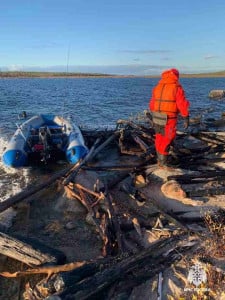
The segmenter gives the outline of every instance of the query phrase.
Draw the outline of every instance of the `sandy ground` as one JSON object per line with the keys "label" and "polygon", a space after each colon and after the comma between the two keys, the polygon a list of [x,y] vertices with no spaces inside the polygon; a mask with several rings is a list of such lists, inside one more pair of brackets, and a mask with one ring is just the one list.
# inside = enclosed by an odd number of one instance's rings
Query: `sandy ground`
{"label": "sandy ground", "polygon": [[[34,238],[43,243],[51,247],[62,251],[66,256],[68,262],[94,259],[101,256],[101,241],[96,233],[95,228],[86,222],[86,210],[79,202],[67,199],[63,194],[56,191],[55,186],[50,189],[46,190],[39,194],[37,198],[29,204],[22,204],[17,207],[17,215],[12,226],[7,234],[11,233]],[[24,291],[25,285],[28,281],[32,284],[37,283],[40,279],[45,277],[45,275],[34,275],[21,278],[9,279],[0,277],[0,299],[24,299],[22,295]],[[0,267],[0,271],[7,271],[14,272],[17,270],[22,270],[26,268],[24,264],[13,259],[0,256],[1,262]]]}

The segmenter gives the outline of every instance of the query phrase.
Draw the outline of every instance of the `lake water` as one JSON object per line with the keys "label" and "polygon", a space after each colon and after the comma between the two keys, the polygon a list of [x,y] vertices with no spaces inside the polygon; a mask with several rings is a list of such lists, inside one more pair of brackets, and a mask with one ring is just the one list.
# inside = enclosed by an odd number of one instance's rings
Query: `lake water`
{"label": "lake water", "polygon": [[[153,86],[158,82],[158,79],[144,78],[55,78],[50,79],[30,78],[28,79],[0,79],[0,154],[2,154],[3,150],[6,145],[8,140],[14,132],[18,121],[18,116],[22,111],[26,111],[29,117],[35,114],[44,113],[51,113],[66,116],[70,116],[74,122],[78,125],[91,128],[108,127],[115,126],[117,119],[126,119],[148,108],[148,104]],[[217,119],[221,117],[221,113],[225,111],[225,100],[215,101],[208,98],[209,92],[214,89],[225,89],[225,78],[181,78],[180,82],[185,90],[187,99],[190,101],[191,107],[190,112],[192,118],[201,114],[203,118],[213,118]],[[37,171],[26,168],[19,170],[5,169],[0,160],[0,201],[4,200],[11,195],[15,194],[30,182],[36,176],[41,176]],[[10,210],[6,213],[0,215],[0,223],[8,222],[10,219],[7,214],[12,215],[14,210]]]}

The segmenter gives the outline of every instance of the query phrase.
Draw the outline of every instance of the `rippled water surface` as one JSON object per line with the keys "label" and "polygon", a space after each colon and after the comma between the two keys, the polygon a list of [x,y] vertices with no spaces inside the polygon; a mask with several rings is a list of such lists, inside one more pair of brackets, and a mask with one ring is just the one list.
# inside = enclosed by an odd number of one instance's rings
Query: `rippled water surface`
{"label": "rippled water surface", "polygon": [[[148,108],[148,102],[151,95],[152,87],[157,83],[158,79],[140,78],[87,78],[69,79],[65,78],[43,79],[0,79],[0,126],[2,134],[14,128],[18,113],[24,110],[29,114],[43,113],[70,114],[77,124],[94,125],[112,125],[120,118],[126,118],[131,115]],[[210,116],[220,116],[220,112],[224,109],[224,101],[213,101],[208,98],[209,91],[213,89],[225,89],[225,79],[221,78],[194,78],[192,79],[181,79],[181,82],[191,103],[191,110],[192,114],[196,114],[200,110],[204,112],[210,110]]]}

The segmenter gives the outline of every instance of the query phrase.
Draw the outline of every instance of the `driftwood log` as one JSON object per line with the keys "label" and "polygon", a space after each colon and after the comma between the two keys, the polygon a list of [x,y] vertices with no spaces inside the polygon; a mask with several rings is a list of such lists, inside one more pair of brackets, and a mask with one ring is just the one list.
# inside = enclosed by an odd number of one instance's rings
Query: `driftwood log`
{"label": "driftwood log", "polygon": [[56,264],[65,261],[65,255],[58,250],[50,248],[35,240],[22,237],[20,239],[0,232],[0,253],[4,255],[12,258],[22,262],[30,266],[35,265],[41,265],[47,263]]}

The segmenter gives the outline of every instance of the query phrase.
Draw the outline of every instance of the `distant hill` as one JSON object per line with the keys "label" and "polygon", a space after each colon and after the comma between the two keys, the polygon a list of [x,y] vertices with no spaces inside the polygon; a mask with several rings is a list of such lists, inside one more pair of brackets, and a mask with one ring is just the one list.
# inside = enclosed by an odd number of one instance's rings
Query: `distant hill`
{"label": "distant hill", "polygon": [[0,72],[0,78],[36,78],[38,77],[43,78],[62,77],[104,77],[113,76],[108,74],[92,73],[77,73],[57,72],[30,72],[14,71],[11,71],[7,72]]}
{"label": "distant hill", "polygon": [[[221,77],[225,77],[225,71],[221,71],[217,72],[203,73],[182,74],[180,74],[180,77],[183,78],[206,78]],[[160,77],[160,75],[156,75],[152,76],[150,75],[148,76],[144,76],[147,77],[153,78]]]}
{"label": "distant hill", "polygon": [[[2,71],[4,72],[0,72],[0,78],[59,78],[68,77],[73,78],[90,77],[94,77],[92,78],[99,77],[142,77],[153,78],[160,77],[160,75],[145,75],[141,76],[141,75],[137,76],[133,75],[114,75],[110,74],[92,73],[78,73],[56,72],[32,72],[12,71],[6,72]],[[225,71],[220,71],[218,72],[206,73],[184,74],[180,74],[180,77],[185,78],[198,78],[217,77],[225,77]]]}
{"label": "distant hill", "polygon": [[225,71],[219,71],[219,72],[203,73],[187,74],[181,74],[181,77],[198,77],[196,78],[201,77],[225,77]]}

